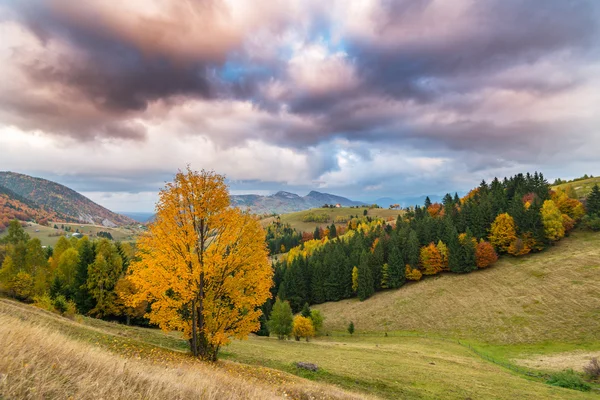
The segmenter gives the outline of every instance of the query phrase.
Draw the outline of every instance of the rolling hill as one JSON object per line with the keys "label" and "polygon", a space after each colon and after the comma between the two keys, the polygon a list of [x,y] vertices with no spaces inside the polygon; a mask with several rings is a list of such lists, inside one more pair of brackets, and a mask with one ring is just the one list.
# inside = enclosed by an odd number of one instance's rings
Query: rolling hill
{"label": "rolling hill", "polygon": [[275,213],[277,214],[301,211],[319,207],[325,204],[339,204],[343,206],[358,206],[366,204],[364,203],[350,200],[344,197],[313,191],[302,197],[294,193],[280,191],[272,195],[267,196],[255,195],[234,195],[230,196],[232,205],[245,209],[249,209],[252,213],[259,214],[270,214]]}
{"label": "rolling hill", "polygon": [[11,220],[31,221],[32,220],[44,222],[44,220],[51,221],[69,221],[69,218],[46,207],[40,206],[33,202],[20,196],[4,186],[0,186],[0,232],[6,228]]}
{"label": "rolling hill", "polygon": [[113,212],[95,203],[86,197],[67,187],[51,181],[13,172],[0,172],[0,185],[6,188],[23,199],[28,200],[31,209],[36,207],[53,212],[57,215],[59,220],[67,220],[113,227],[115,226],[136,223],[133,219]]}
{"label": "rolling hill", "polygon": [[424,279],[420,282],[407,284],[399,289],[380,292],[363,302],[351,299],[314,306],[326,315],[325,328],[332,331],[344,331],[351,320],[361,330],[375,332],[414,332],[470,340],[491,345],[506,345],[525,346],[558,343],[584,347],[588,345],[600,353],[600,233],[577,231],[546,251],[517,258],[509,256],[502,257],[494,266],[466,275],[446,274]]}
{"label": "rolling hill", "polygon": [[564,183],[557,185],[552,186],[553,189],[559,188],[565,191],[567,187],[570,186],[574,189],[577,195],[580,199],[585,198],[591,191],[593,186],[597,184],[600,185],[600,177],[594,177],[586,179],[580,179],[569,182]]}

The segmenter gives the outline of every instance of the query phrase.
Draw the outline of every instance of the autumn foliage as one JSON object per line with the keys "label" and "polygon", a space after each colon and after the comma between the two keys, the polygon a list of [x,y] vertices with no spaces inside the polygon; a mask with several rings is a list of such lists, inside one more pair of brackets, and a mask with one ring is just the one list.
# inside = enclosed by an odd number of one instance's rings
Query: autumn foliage
{"label": "autumn foliage", "polygon": [[486,268],[494,263],[498,260],[498,256],[492,245],[489,242],[481,240],[476,246],[475,250],[476,264],[478,268]]}
{"label": "autumn foliage", "polygon": [[421,248],[420,253],[420,262],[423,275],[433,275],[438,273],[443,270],[443,265],[442,256],[439,250],[434,243],[430,243],[429,245]]}
{"label": "autumn foliage", "polygon": [[296,340],[298,340],[303,337],[308,341],[310,337],[315,337],[315,330],[312,322],[310,318],[300,315],[294,316],[293,325],[293,334]]}
{"label": "autumn foliage", "polygon": [[229,208],[229,197],[223,177],[212,172],[196,172],[189,169],[185,172],[178,172],[173,183],[168,183],[160,193],[155,222],[149,226],[149,232],[138,241],[138,257],[130,266],[131,274],[129,278],[137,288],[136,293],[131,296],[128,305],[134,307],[145,300],[151,303],[151,311],[146,315],[152,323],[158,324],[163,330],[180,330],[190,342],[193,355],[210,360],[216,360],[219,348],[229,342],[231,338],[245,338],[251,332],[259,328],[260,307],[270,295],[269,290],[272,284],[272,270],[268,262],[264,231],[255,219],[236,208]]}
{"label": "autumn foliage", "polygon": [[507,252],[510,246],[517,238],[514,220],[508,213],[504,213],[497,216],[491,226],[489,238],[491,244],[501,252]]}
{"label": "autumn foliage", "polygon": [[417,269],[412,269],[407,263],[405,269],[406,267],[405,275],[407,280],[419,281],[422,277],[422,272]]}

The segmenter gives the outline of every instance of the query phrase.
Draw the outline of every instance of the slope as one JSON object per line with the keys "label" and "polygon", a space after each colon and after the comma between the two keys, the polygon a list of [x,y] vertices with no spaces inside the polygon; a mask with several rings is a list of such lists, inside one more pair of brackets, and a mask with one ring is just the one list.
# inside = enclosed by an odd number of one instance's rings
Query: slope
{"label": "slope", "polygon": [[323,312],[327,318],[325,326],[329,330],[344,330],[349,321],[353,321],[359,330],[372,331],[411,331],[472,340],[481,343],[501,345],[511,344],[524,345],[544,343],[588,344],[592,348],[600,350],[600,233],[578,231],[544,252],[517,258],[505,256],[491,268],[466,275],[448,274],[425,279],[420,282],[408,284],[397,290],[382,292],[363,302],[354,299],[314,306]]}
{"label": "slope", "polygon": [[67,221],[70,219],[63,215],[54,211],[38,205],[34,202],[20,196],[7,188],[0,186],[0,233],[8,226],[10,221],[16,219],[22,221],[34,221],[44,222],[44,220],[61,221]]}
{"label": "slope", "polygon": [[[358,399],[359,397],[331,386],[313,383],[294,376],[265,368],[255,367],[224,361],[214,364],[207,364],[190,357],[177,349],[166,349],[169,343],[183,343],[158,331],[129,327],[81,317],[86,323],[79,323],[33,307],[0,298],[0,336],[4,339],[0,350],[0,398],[68,398],[89,399],[104,398],[125,399],[134,398],[157,399],[169,398],[186,399],[278,399],[282,398],[303,399]],[[138,333],[147,333],[147,341],[140,340]]]}
{"label": "slope", "polygon": [[587,196],[591,191],[592,187],[596,184],[600,185],[600,177],[592,177],[594,178],[581,179],[553,186],[552,189],[560,188],[564,190],[569,186],[572,186],[576,193],[579,198],[583,198]]}
{"label": "slope", "polygon": [[43,179],[12,172],[0,172],[0,185],[4,186],[20,196],[55,212],[65,215],[73,220],[86,223],[97,224],[108,226],[112,226],[136,223],[131,218],[117,214],[95,203],[89,199],[71,189],[57,183]]}
{"label": "slope", "polygon": [[[363,216],[366,209],[367,213],[366,216],[383,218],[388,221],[395,221],[398,215],[404,211],[396,209],[374,208],[362,207],[356,208],[342,207],[340,208],[314,208],[297,212],[287,213],[280,215],[281,222],[290,224],[292,228],[296,229],[301,232],[313,232],[317,226],[324,228],[332,223],[346,226],[351,216]],[[329,218],[327,222],[306,222],[304,218],[310,214],[318,214],[316,215],[326,214]],[[265,226],[275,220],[275,216],[261,219],[261,223]],[[339,221],[345,222],[336,222],[337,217]]]}
{"label": "slope", "polygon": [[[6,378],[0,381],[0,395],[8,398],[41,397],[65,398],[71,395],[76,398],[102,397],[107,398],[281,398],[304,399],[350,399],[380,397],[394,399],[456,399],[475,398],[498,399],[594,399],[595,395],[545,385],[537,380],[527,379],[482,359],[466,347],[452,342],[414,337],[358,337],[340,336],[318,339],[308,343],[253,337],[246,341],[237,341],[223,350],[224,361],[211,365],[196,361],[184,354],[188,344],[177,335],[163,333],[158,330],[130,327],[79,316],[78,323],[21,303],[0,299],[0,332],[6,345],[0,348],[0,370]],[[320,368],[316,373],[299,370],[293,365],[297,360],[317,363]],[[299,375],[321,383],[312,383],[291,374]],[[362,394],[354,394],[344,391],[339,386]]]}

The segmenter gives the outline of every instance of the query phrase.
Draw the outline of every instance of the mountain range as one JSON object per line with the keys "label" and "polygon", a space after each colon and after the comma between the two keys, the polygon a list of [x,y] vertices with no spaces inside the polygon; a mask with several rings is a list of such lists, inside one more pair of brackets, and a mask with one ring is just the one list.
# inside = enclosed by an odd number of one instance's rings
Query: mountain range
{"label": "mountain range", "polygon": [[284,191],[280,191],[274,194],[266,196],[258,195],[231,195],[231,204],[244,209],[248,209],[252,212],[258,214],[286,213],[300,211],[323,206],[325,204],[339,204],[342,206],[357,206],[364,205],[365,203],[351,200],[344,197],[313,191],[302,197],[294,193]]}
{"label": "mountain range", "polygon": [[13,204],[13,210],[22,209],[13,217],[21,220],[34,219],[44,219],[58,221],[87,223],[107,226],[111,227],[136,223],[133,219],[113,212],[101,206],[77,192],[67,187],[48,180],[12,172],[0,172],[0,192],[6,204]]}

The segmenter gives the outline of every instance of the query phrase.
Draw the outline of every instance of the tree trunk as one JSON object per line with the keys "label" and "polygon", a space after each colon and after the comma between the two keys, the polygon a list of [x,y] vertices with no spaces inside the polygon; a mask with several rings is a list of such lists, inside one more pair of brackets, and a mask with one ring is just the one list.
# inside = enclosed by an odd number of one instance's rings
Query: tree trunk
{"label": "tree trunk", "polygon": [[198,355],[198,346],[197,323],[197,316],[196,299],[192,300],[192,330],[191,347],[192,353],[196,358]]}

